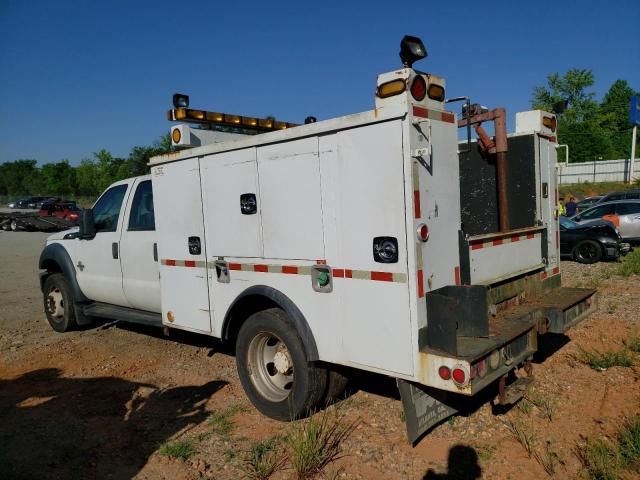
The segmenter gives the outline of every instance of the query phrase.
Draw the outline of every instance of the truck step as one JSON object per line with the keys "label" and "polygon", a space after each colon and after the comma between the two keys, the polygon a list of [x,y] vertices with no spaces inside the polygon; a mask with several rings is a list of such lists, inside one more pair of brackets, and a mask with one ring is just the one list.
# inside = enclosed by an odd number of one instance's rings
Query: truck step
{"label": "truck step", "polygon": [[133,309],[131,308],[96,302],[84,306],[83,311],[85,315],[116,320],[120,320],[128,322],[161,327],[162,325],[162,318],[161,314],[157,313]]}

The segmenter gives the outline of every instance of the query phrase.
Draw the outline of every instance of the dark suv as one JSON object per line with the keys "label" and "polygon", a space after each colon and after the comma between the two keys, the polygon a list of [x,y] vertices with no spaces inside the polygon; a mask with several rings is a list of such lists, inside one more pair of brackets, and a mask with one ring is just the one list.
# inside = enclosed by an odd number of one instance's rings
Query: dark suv
{"label": "dark suv", "polygon": [[612,192],[606,195],[600,199],[597,203],[602,203],[611,201],[622,200],[640,200],[640,189],[633,189],[625,191]]}

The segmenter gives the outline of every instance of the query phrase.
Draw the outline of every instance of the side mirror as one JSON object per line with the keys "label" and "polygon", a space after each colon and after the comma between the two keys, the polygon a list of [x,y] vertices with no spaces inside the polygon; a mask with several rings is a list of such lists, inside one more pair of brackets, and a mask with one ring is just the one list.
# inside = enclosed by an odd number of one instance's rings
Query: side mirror
{"label": "side mirror", "polygon": [[96,230],[93,213],[93,209],[84,209],[80,211],[79,226],[79,239],[89,240],[94,238],[96,234]]}

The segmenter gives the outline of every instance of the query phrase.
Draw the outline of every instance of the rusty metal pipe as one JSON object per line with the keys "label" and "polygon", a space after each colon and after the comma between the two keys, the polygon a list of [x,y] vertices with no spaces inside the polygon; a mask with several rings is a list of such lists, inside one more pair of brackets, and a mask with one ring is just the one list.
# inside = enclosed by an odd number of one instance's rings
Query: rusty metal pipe
{"label": "rusty metal pipe", "polygon": [[[479,144],[481,148],[488,153],[496,155],[498,201],[499,221],[499,226],[500,232],[506,232],[510,230],[509,217],[509,207],[507,189],[507,155],[508,146],[507,141],[506,118],[506,110],[503,108],[497,108],[487,112],[464,118],[458,121],[458,128],[473,125],[479,138]],[[492,141],[481,126],[483,121],[494,121],[495,141]]]}

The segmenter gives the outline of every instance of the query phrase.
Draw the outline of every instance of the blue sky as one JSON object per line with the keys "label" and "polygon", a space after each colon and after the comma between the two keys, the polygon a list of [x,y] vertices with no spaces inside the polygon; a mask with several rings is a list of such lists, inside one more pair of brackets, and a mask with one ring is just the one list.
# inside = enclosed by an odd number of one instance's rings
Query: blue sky
{"label": "blue sky", "polygon": [[189,93],[193,107],[254,116],[272,115],[285,121],[300,122],[309,114],[321,119],[372,109],[376,75],[399,67],[399,42],[404,33],[422,37],[430,56],[415,67],[447,78],[447,96],[471,95],[473,100],[492,107],[506,106],[512,125],[514,112],[528,108],[533,86],[544,83],[547,74],[573,67],[593,69],[596,79],[595,91],[599,99],[615,79],[626,79],[636,90],[640,89],[640,0],[593,1],[416,1],[412,2],[366,1],[341,2],[235,1],[42,1],[0,0],[0,162],[33,157],[41,163],[69,159],[73,165],[104,147],[116,156],[126,156],[134,145],[149,145],[170,129],[165,116],[174,92]]}

